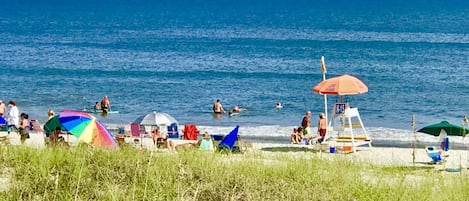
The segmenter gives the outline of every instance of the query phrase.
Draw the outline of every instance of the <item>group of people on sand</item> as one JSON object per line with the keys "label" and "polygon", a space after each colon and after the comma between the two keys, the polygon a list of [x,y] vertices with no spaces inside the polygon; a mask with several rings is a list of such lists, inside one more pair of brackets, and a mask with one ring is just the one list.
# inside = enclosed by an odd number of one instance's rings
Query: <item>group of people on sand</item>
{"label": "group of people on sand", "polygon": [[293,128],[293,131],[290,138],[290,143],[293,144],[299,144],[303,143],[308,145],[311,144],[320,143],[324,141],[326,136],[327,128],[327,121],[325,117],[324,113],[320,113],[317,128],[318,126],[317,134],[316,136],[312,136],[311,129],[311,112],[307,111],[303,118],[301,123],[301,127],[295,128]]}
{"label": "group of people on sand", "polygon": [[106,94],[100,102],[96,102],[93,108],[93,109],[97,110],[110,111],[111,109],[111,105],[109,99],[107,95]]}
{"label": "group of people on sand", "polygon": [[29,134],[30,123],[28,119],[29,119],[29,115],[25,113],[19,113],[19,110],[14,101],[10,100],[8,102],[8,109],[3,102],[3,100],[0,100],[0,117],[4,119],[6,121],[6,125],[8,128],[8,135],[9,133],[10,135],[11,131],[16,131],[16,133],[20,135],[20,139],[22,144],[30,137]]}

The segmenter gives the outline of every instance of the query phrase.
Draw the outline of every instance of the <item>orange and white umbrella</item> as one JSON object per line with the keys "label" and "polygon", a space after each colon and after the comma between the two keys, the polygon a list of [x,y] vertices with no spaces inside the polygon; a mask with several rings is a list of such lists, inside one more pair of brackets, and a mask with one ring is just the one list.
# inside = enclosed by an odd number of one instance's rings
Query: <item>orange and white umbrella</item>
{"label": "orange and white umbrella", "polygon": [[345,75],[335,77],[324,80],[317,84],[312,90],[316,93],[320,94],[335,95],[352,95],[364,93],[368,92],[368,87],[359,79],[353,76],[345,74]]}

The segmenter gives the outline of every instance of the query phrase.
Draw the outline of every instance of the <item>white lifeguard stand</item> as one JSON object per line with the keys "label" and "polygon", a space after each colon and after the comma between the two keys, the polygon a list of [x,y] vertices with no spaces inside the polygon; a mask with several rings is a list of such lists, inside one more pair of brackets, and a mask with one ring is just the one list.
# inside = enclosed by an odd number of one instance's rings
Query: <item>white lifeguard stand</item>
{"label": "white lifeguard stand", "polygon": [[358,108],[354,107],[351,108],[347,102],[335,102],[332,112],[331,119],[329,123],[329,127],[332,127],[332,131],[338,134],[335,140],[336,146],[340,148],[340,146],[345,147],[351,147],[351,151],[356,152],[356,147],[364,145],[368,145],[371,151],[371,138],[369,137],[358,112]]}

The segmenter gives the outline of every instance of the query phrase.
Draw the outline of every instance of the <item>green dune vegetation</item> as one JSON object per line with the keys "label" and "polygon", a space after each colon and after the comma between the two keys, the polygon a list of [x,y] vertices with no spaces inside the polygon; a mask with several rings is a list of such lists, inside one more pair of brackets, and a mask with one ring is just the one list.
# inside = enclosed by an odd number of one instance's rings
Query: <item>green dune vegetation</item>
{"label": "green dune vegetation", "polygon": [[411,167],[379,167],[371,164],[355,163],[342,156],[332,160],[319,159],[319,154],[295,152],[266,153],[261,151],[253,151],[242,154],[224,154],[190,151],[175,153],[142,151],[131,147],[122,147],[118,150],[94,149],[84,146],[65,148],[30,148],[22,146],[1,146],[0,162],[1,166],[0,177],[0,200],[468,200],[468,176],[464,173],[451,173],[439,171],[433,168]]}

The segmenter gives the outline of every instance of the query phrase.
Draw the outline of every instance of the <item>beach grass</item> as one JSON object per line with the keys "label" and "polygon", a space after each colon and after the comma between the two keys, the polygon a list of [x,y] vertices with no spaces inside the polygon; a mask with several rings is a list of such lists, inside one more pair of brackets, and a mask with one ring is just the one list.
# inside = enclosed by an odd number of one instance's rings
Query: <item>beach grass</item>
{"label": "beach grass", "polygon": [[353,162],[344,157],[328,160],[321,159],[317,154],[304,152],[266,154],[254,151],[241,154],[224,154],[189,151],[177,153],[140,150],[125,146],[118,150],[94,149],[84,146],[65,148],[31,148],[20,146],[0,146],[0,181],[1,185],[0,200],[465,200],[468,194],[466,190],[469,181],[466,174],[440,172],[432,168],[412,167],[382,167],[370,164]]}

